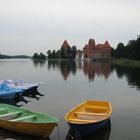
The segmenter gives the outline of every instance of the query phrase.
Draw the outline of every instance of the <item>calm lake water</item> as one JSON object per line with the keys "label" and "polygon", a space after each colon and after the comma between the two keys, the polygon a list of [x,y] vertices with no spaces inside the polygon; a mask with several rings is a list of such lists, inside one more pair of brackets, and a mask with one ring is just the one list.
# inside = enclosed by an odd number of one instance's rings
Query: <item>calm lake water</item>
{"label": "calm lake water", "polygon": [[[35,62],[28,60],[0,60],[0,79],[22,79],[26,82],[45,82],[45,84],[39,87],[38,90],[41,94],[44,94],[44,96],[39,95],[27,97],[24,96],[24,100],[16,102],[13,100],[1,100],[0,102],[5,102],[35,111],[52,115],[59,119],[59,132],[56,126],[49,139],[50,140],[70,140],[67,135],[69,131],[69,127],[64,119],[65,114],[72,108],[82,102],[82,101],[90,99],[111,101],[113,110],[110,120],[110,124],[103,130],[97,134],[84,138],[82,139],[89,140],[140,140],[140,69],[128,68],[113,66],[112,67],[109,61],[102,62],[90,61],[69,61],[71,62],[65,61]],[[4,140],[9,138],[17,140],[39,140],[39,138],[26,136],[13,133],[0,129],[0,139]],[[106,134],[108,137],[107,139]]]}

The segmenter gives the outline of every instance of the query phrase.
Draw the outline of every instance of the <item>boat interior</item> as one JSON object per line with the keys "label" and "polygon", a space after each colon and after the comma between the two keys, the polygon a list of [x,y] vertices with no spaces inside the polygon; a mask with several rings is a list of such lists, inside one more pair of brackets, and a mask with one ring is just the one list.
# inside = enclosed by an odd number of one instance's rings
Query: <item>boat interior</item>
{"label": "boat interior", "polygon": [[91,101],[87,101],[86,103],[82,104],[70,111],[69,115],[67,117],[68,121],[72,122],[75,123],[73,122],[80,123],[86,123],[97,122],[102,120],[106,118],[110,115],[111,109],[110,111],[109,103],[107,102],[103,102],[93,101],[95,102]]}
{"label": "boat interior", "polygon": [[44,123],[48,122],[47,123],[51,122],[51,118],[49,116],[45,116],[41,114],[36,114],[38,113],[31,112],[27,110],[25,110],[19,109],[21,108],[14,110],[16,109],[5,107],[7,106],[4,106],[0,108],[0,120],[5,120],[13,122],[24,122],[39,123]]}

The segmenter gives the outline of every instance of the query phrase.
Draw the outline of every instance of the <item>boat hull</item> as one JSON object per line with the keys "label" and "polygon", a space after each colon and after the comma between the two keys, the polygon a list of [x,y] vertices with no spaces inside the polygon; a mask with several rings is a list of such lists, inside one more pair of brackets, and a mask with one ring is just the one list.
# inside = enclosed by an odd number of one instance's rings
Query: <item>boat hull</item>
{"label": "boat hull", "polygon": [[22,96],[23,92],[19,91],[20,92],[12,92],[1,94],[0,95],[0,99],[12,99]]}
{"label": "boat hull", "polygon": [[24,91],[23,94],[23,95],[27,95],[33,93],[37,91],[38,86],[34,86],[34,87],[29,88]]}
{"label": "boat hull", "polygon": [[72,109],[65,115],[65,119],[69,125],[71,129],[73,129],[77,135],[83,136],[88,135],[95,132],[106,124],[110,118],[110,117],[112,110],[111,104],[110,102],[102,101],[90,100],[86,100],[88,101],[85,101],[80,104]]}
{"label": "boat hull", "polygon": [[105,125],[99,129],[94,133],[89,134],[89,135],[77,137],[75,134],[75,131],[71,129],[70,128],[66,137],[66,140],[79,139],[77,138],[81,139],[80,138],[83,140],[109,140],[109,138],[111,130],[111,123],[110,118]]}
{"label": "boat hull", "polygon": [[21,108],[16,107],[11,105],[4,104],[0,104],[0,127],[5,129],[10,130],[14,132],[18,132],[20,133],[32,135],[36,136],[47,137],[50,135],[53,130],[56,125],[57,127],[58,119],[52,116],[46,114],[36,113],[38,112],[33,112],[29,110]]}
{"label": "boat hull", "polygon": [[1,120],[0,121],[0,127],[11,131],[20,133],[25,134],[34,135],[32,136],[48,137],[50,135],[56,125],[55,123],[48,123],[40,124],[34,123],[18,122],[12,122]]}
{"label": "boat hull", "polygon": [[68,124],[73,131],[75,131],[76,135],[85,136],[95,132],[99,129],[103,127],[109,120],[111,118],[108,118],[104,120],[99,122],[86,124],[78,124],[68,123]]}

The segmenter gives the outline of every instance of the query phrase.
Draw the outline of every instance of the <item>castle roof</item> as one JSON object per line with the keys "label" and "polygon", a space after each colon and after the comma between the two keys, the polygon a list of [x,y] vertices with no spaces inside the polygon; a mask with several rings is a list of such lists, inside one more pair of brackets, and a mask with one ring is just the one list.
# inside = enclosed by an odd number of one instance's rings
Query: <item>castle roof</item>
{"label": "castle roof", "polygon": [[62,45],[61,48],[62,48],[66,49],[70,47],[70,46],[67,41],[68,40],[65,40]]}
{"label": "castle roof", "polygon": [[98,44],[97,43],[96,48],[103,48],[104,46],[104,44]]}
{"label": "castle roof", "polygon": [[104,44],[104,47],[109,48],[111,47],[107,40],[106,40]]}
{"label": "castle roof", "polygon": [[104,44],[98,44],[97,43],[96,48],[110,48],[111,47],[109,43],[108,44],[108,40],[107,42],[106,40]]}

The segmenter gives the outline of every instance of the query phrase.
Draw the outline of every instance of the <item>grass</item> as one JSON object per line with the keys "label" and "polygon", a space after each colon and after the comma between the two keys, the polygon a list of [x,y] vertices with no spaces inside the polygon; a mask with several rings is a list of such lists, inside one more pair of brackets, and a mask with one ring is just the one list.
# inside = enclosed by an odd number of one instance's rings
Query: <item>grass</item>
{"label": "grass", "polygon": [[128,59],[124,59],[120,58],[122,59],[114,59],[112,60],[112,64],[121,65],[119,66],[131,67],[140,68],[140,60],[134,60]]}

